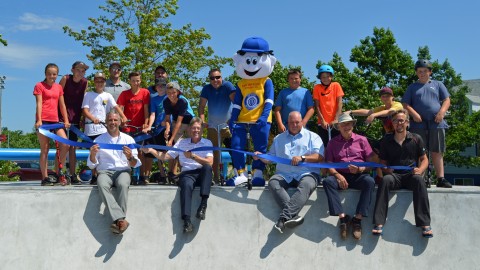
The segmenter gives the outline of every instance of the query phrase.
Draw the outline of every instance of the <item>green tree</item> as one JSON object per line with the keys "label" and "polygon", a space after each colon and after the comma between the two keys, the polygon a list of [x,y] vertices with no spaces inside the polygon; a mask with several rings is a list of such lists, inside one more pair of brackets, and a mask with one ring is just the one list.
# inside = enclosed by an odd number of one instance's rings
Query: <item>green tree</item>
{"label": "green tree", "polygon": [[6,40],[2,38],[2,34],[0,34],[0,43],[4,45],[5,46],[9,45],[8,44]]}
{"label": "green tree", "polygon": [[4,127],[3,129],[2,127],[2,134],[6,134],[8,141],[1,144],[1,148],[38,148],[39,146],[38,139],[36,133],[34,132],[24,134],[23,131],[18,130],[12,131],[7,129],[9,128]]}
{"label": "green tree", "polygon": [[[357,64],[353,71],[349,71],[344,64],[338,54],[334,53],[333,58],[329,63],[335,70],[335,80],[341,84],[345,94],[344,104],[345,110],[361,108],[372,108],[381,104],[378,95],[378,89],[385,85],[392,88],[398,100],[402,96],[409,85],[417,80],[413,67],[415,62],[408,53],[400,49],[391,30],[382,28],[374,28],[373,35],[360,40],[360,44],[354,47],[351,52],[350,61]],[[480,162],[479,157],[467,157],[461,155],[462,151],[480,141],[480,128],[478,123],[480,113],[469,114],[469,104],[465,95],[470,90],[465,86],[461,87],[462,83],[461,75],[456,73],[447,59],[442,62],[432,60],[433,70],[432,78],[443,82],[451,94],[451,106],[447,120],[450,126],[447,131],[445,161],[458,166],[478,166]],[[424,46],[418,49],[417,59],[432,59],[428,47]],[[378,138],[380,128],[372,128],[368,131]],[[318,61],[317,68],[321,65],[322,61]]]}
{"label": "green tree", "polygon": [[[107,70],[109,63],[113,61],[120,61],[123,67],[125,75],[132,71],[139,71],[145,74],[152,74],[156,65],[161,64],[168,70],[171,79],[179,81],[186,96],[197,97],[199,92],[193,90],[195,86],[201,85],[205,78],[198,76],[201,71],[207,72],[210,67],[220,67],[228,61],[222,57],[215,56],[212,48],[204,45],[205,41],[211,38],[204,28],[193,29],[190,23],[175,30],[168,21],[169,17],[175,15],[178,8],[177,0],[123,0],[119,1],[107,0],[105,4],[98,7],[105,13],[96,18],[89,18],[91,25],[86,29],[76,32],[68,26],[64,26],[64,32],[78,41],[82,41],[82,45],[90,48],[90,53],[86,56],[93,63],[96,70]],[[143,76],[144,86],[152,82],[154,76]]]}

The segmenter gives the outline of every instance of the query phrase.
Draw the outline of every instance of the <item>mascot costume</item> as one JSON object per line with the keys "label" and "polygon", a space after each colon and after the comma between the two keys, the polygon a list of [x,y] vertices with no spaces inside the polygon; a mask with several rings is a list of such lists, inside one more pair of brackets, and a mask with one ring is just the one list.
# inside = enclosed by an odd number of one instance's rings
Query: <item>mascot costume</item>
{"label": "mascot costume", "polygon": [[[274,100],[274,87],[272,81],[268,77],[272,72],[277,59],[273,55],[273,51],[269,49],[269,45],[267,41],[260,37],[250,37],[243,42],[242,47],[233,57],[236,68],[237,75],[242,78],[237,84],[231,117],[229,125],[232,132],[232,140],[231,145],[232,149],[245,150],[247,143],[247,127],[249,130],[255,151],[266,153],[270,128],[272,120],[272,108]],[[232,186],[241,184],[247,182],[248,177],[245,167],[245,155],[237,152],[232,152],[232,158],[233,166],[235,170],[235,176],[227,181],[226,184]],[[263,170],[265,169],[265,164],[259,160],[254,160],[252,163],[253,174],[252,185],[257,186],[264,186]],[[244,123],[253,123],[248,125]]]}

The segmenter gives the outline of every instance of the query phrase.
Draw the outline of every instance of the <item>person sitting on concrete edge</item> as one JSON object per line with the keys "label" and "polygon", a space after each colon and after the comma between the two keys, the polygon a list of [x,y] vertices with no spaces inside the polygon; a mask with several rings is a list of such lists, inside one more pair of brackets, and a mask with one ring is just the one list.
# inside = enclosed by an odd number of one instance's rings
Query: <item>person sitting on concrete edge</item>
{"label": "person sitting on concrete edge", "polygon": [[[363,109],[351,110],[350,113],[355,116],[367,116],[365,123],[369,126],[376,118],[381,119],[383,124],[384,136],[389,135],[394,133],[394,130],[390,115],[394,112],[403,109],[402,103],[394,101],[394,97],[393,90],[388,87],[383,87],[379,92],[380,98],[383,105],[378,106],[372,109]],[[371,146],[374,152],[378,154],[381,139],[379,140],[371,140]],[[377,168],[376,182],[380,182],[383,177],[383,174],[381,168]],[[375,162],[379,162],[378,158]]]}
{"label": "person sitting on concrete edge", "polygon": [[[90,148],[90,153],[87,162],[87,166],[92,169],[96,169],[98,174],[97,183],[99,194],[113,221],[111,228],[112,232],[116,234],[121,234],[129,227],[129,222],[125,219],[126,217],[128,194],[131,179],[130,177],[131,167],[139,167],[141,163],[138,157],[138,153],[136,149],[131,149],[126,145],[135,144],[134,138],[120,131],[119,128],[121,121],[120,115],[116,111],[112,110],[107,115],[106,121],[107,123],[107,132],[101,135],[94,140],[95,145]],[[122,150],[103,149],[99,147],[98,143],[124,145]],[[114,185],[116,189],[116,197],[112,193],[112,188]]]}
{"label": "person sitting on concrete edge", "polygon": [[[276,136],[269,150],[268,154],[274,156],[291,159],[291,164],[276,164],[276,173],[269,179],[268,186],[277,202],[282,209],[280,216],[274,227],[283,234],[285,227],[294,227],[303,223],[303,217],[298,215],[310,196],[316,188],[319,175],[311,172],[311,168],[297,166],[303,162],[315,163],[322,161],[324,149],[322,140],[317,134],[304,128],[301,115],[298,111],[294,111],[289,114],[287,124],[288,130]],[[294,187],[298,190],[290,197],[286,190],[290,187]],[[260,159],[264,164],[270,161],[254,156],[256,160]],[[255,152],[256,156],[263,153]]]}
{"label": "person sitting on concrete edge", "polygon": [[[342,239],[347,239],[348,224],[352,224],[352,233],[354,238],[358,240],[361,239],[362,230],[361,225],[362,218],[368,216],[372,194],[375,186],[375,182],[368,172],[366,167],[349,164],[348,169],[336,169],[332,168],[328,169],[330,175],[323,182],[323,186],[326,194],[329,207],[329,213],[333,216],[339,216],[340,232]],[[338,163],[343,162],[361,162],[372,161],[375,156],[369,143],[366,137],[353,133],[353,129],[356,122],[348,113],[344,113],[338,118],[338,123],[334,124],[335,128],[340,131],[340,134],[331,139],[326,148],[325,155],[326,162]],[[341,200],[339,196],[339,189],[346,190],[348,187],[361,190],[361,194],[356,209],[354,217],[350,220],[350,216],[346,215],[341,204]]]}
{"label": "person sitting on concrete edge", "polygon": [[393,113],[392,120],[395,130],[394,136],[386,137],[382,142],[380,148],[380,159],[382,164],[389,166],[409,166],[414,167],[410,170],[395,170],[384,168],[384,176],[382,181],[378,187],[373,217],[374,228],[371,232],[375,235],[382,235],[387,215],[390,190],[395,190],[405,188],[413,191],[413,205],[416,227],[422,227],[422,236],[429,238],[433,237],[433,233],[430,224],[431,220],[428,194],[426,184],[422,175],[428,167],[428,160],[424,143],[420,135],[406,131],[409,124],[409,117],[408,112],[406,109]]}
{"label": "person sitting on concrete edge", "polygon": [[172,160],[178,157],[182,170],[179,176],[180,195],[181,207],[181,216],[184,221],[184,225],[183,229],[184,233],[192,232],[194,228],[191,219],[191,207],[192,193],[195,186],[200,186],[200,190],[201,202],[196,214],[197,219],[204,220],[206,216],[207,202],[209,197],[213,173],[212,170],[213,158],[213,154],[212,150],[191,152],[190,150],[201,147],[212,147],[212,143],[207,139],[202,138],[203,130],[202,126],[203,122],[199,117],[193,117],[188,127],[188,132],[189,138],[180,139],[173,147],[185,151],[183,153],[173,150],[166,152],[159,152],[151,148],[142,148],[143,152],[152,154],[158,159],[163,161],[168,160]]}

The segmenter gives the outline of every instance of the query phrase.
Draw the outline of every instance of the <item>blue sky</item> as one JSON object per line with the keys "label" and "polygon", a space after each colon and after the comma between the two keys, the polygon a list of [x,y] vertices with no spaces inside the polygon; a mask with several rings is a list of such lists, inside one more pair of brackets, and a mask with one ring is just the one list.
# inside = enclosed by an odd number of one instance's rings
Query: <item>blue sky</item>
{"label": "blue sky", "polygon": [[[193,1],[180,0],[178,14],[171,19],[176,28],[190,22],[194,28],[204,27],[212,38],[206,44],[212,47],[218,56],[231,57],[240,47],[244,39],[250,36],[262,36],[267,40],[282,65],[299,65],[312,81],[316,73],[315,65],[318,60],[329,61],[334,52],[338,52],[347,65],[351,50],[364,37],[371,36],[374,27],[383,27],[392,29],[400,49],[408,51],[415,59],[418,47],[428,45],[433,59],[449,60],[457,72],[461,73],[464,79],[480,79],[480,44],[478,12],[480,8],[479,2],[471,0],[447,1],[397,1],[385,0],[363,1],[324,1],[312,0],[296,1],[274,0],[215,1],[211,0]],[[47,0],[24,0],[16,2],[1,1],[0,6],[0,34],[9,42],[7,47],[0,46],[0,74],[7,77],[2,96],[2,127],[31,132],[34,124],[35,100],[32,93],[34,85],[44,78],[44,66],[52,61],[60,66],[60,74],[69,73],[73,62],[80,60],[90,64],[86,59],[87,49],[62,32],[62,26],[67,25],[76,30],[84,29],[89,25],[88,17],[97,17],[100,13],[98,6],[102,1],[87,0],[70,2]],[[230,75],[231,70],[225,70],[223,75]],[[94,72],[91,67],[87,72]]]}

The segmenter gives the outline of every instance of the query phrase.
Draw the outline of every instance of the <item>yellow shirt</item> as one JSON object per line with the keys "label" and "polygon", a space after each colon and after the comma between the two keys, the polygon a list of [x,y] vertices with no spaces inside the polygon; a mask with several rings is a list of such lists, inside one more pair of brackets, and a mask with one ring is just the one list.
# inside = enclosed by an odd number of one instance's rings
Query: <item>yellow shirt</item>
{"label": "yellow shirt", "polygon": [[[265,95],[264,97],[265,90],[264,88],[265,82],[270,79],[267,76],[262,78],[252,79],[243,79],[239,81],[237,85],[241,91],[243,97],[242,104],[242,108],[238,117],[238,122],[255,122],[259,119],[262,114],[264,108],[265,102]],[[272,112],[270,112],[267,122],[272,123]]]}

